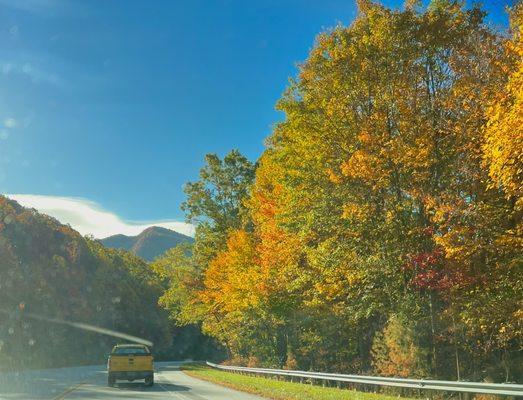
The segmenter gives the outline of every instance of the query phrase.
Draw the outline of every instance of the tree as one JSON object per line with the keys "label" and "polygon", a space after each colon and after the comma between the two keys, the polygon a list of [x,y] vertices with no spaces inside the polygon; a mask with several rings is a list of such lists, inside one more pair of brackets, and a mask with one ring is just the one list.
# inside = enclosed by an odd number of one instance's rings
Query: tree
{"label": "tree", "polygon": [[492,181],[491,188],[500,188],[508,198],[513,199],[514,204],[519,210],[523,210],[523,116],[522,112],[523,106],[523,38],[522,34],[523,26],[523,9],[521,2],[512,12],[512,22],[514,33],[513,40],[507,43],[506,49],[508,57],[517,61],[512,65],[507,66],[509,78],[504,90],[496,94],[488,111],[488,118],[485,130],[486,141],[483,147],[484,151],[485,163],[489,170],[489,175]]}
{"label": "tree", "polygon": [[391,315],[389,320],[382,333],[377,333],[374,339],[372,348],[373,362],[377,372],[382,375],[404,377],[414,377],[423,378],[427,376],[429,372],[428,363],[429,356],[426,343],[422,342],[427,339],[423,337],[424,330],[416,325],[416,321],[412,318],[399,315]]}
{"label": "tree", "polygon": [[[385,374],[430,376],[445,378],[509,380],[523,372],[517,368],[521,347],[521,216],[520,199],[521,171],[519,102],[519,35],[511,41],[483,23],[485,14],[479,6],[465,7],[464,1],[434,0],[424,9],[418,1],[406,1],[405,10],[392,10],[370,0],[360,0],[358,16],[349,27],[338,26],[319,35],[313,49],[277,105],[286,118],[275,126],[254,175],[243,174],[249,187],[228,203],[208,189],[208,177],[189,191],[190,215],[200,215],[194,251],[201,273],[193,304],[199,304],[206,331],[227,342],[232,356],[245,362],[352,372],[378,371]],[[223,165],[215,160],[205,171],[221,171]]]}
{"label": "tree", "polygon": [[249,188],[254,178],[254,165],[236,150],[233,150],[221,160],[216,154],[209,154],[205,156],[205,165],[200,171],[200,180],[196,182],[190,182],[184,187],[187,199],[182,205],[182,209],[186,212],[187,221],[198,224],[211,224],[215,230],[224,232],[232,228],[237,228],[241,226],[244,212],[243,199],[247,196]]}
{"label": "tree", "polygon": [[[212,153],[205,157],[205,166],[200,170],[200,181],[188,183],[185,188],[187,199],[182,205],[188,221],[196,224],[195,242],[190,247],[186,245],[175,247],[154,262],[152,268],[166,281],[168,288],[159,302],[170,311],[171,317],[180,325],[197,324],[206,332],[210,332],[223,343],[227,344],[228,336],[216,321],[216,302],[222,294],[214,292],[208,287],[213,271],[212,266],[217,263],[227,247],[229,236],[249,227],[249,219],[244,202],[254,178],[255,166],[237,151],[233,150],[222,159]],[[234,275],[223,275],[225,286],[227,279],[234,279]]]}
{"label": "tree", "polygon": [[206,154],[204,167],[200,171],[200,180],[188,183],[184,188],[187,199],[182,205],[182,209],[186,214],[187,221],[196,224],[195,245],[193,249],[193,256],[203,271],[220,249],[224,248],[229,230],[238,229],[247,223],[244,202],[254,178],[255,166],[235,149],[228,154],[222,160],[214,154]]}

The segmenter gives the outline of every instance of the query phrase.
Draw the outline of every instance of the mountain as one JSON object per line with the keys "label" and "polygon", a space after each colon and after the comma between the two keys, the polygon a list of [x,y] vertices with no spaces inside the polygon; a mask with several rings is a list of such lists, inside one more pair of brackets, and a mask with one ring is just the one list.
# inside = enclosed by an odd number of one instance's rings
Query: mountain
{"label": "mountain", "polygon": [[116,343],[117,339],[104,335],[98,335],[66,324],[73,322],[80,322],[135,335],[154,342],[156,351],[164,351],[171,345],[170,330],[167,313],[158,307],[158,300],[163,291],[161,280],[143,259],[122,250],[108,249],[98,242],[82,236],[70,227],[33,209],[24,208],[14,201],[0,195],[0,345],[0,370],[12,368],[41,368],[88,363],[101,363],[106,352]]}
{"label": "mountain", "polygon": [[138,256],[146,260],[151,261],[158,256],[162,254],[169,249],[183,242],[192,242],[193,238],[165,228],[154,226],[146,229],[137,236],[128,236],[120,234],[111,236],[103,239],[100,241],[107,247],[127,250]]}

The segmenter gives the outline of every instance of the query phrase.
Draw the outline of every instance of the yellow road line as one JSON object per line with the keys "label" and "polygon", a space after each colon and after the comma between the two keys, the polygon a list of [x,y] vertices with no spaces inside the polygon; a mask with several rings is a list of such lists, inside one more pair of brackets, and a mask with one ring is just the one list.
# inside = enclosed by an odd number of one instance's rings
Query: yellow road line
{"label": "yellow road line", "polygon": [[52,399],[53,400],[61,400],[65,399],[66,396],[86,383],[87,382],[81,382],[77,384],[69,387],[61,393]]}

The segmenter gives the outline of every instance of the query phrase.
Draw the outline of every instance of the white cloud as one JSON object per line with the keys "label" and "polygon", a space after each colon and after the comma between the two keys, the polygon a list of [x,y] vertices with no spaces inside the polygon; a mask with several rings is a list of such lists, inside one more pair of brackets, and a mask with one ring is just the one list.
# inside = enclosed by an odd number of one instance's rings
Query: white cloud
{"label": "white cloud", "polygon": [[84,199],[78,198],[47,196],[43,195],[21,194],[6,194],[6,196],[16,201],[23,206],[33,208],[43,213],[53,217],[65,224],[69,224],[80,233],[84,235],[90,234],[97,238],[102,238],[116,234],[133,235],[133,236],[138,234],[148,227],[153,226],[158,226],[170,229],[186,235],[194,236],[194,226],[184,222],[169,220],[147,221],[125,221],[112,212],[102,209],[97,203]]}

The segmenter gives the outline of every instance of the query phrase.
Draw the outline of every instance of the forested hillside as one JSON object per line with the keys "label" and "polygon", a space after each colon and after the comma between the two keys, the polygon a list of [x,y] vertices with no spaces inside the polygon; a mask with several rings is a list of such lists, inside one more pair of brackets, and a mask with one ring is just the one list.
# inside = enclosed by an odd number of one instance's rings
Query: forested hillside
{"label": "forested hillside", "polygon": [[171,285],[160,301],[180,323],[202,323],[204,331],[227,345],[232,363],[399,376],[476,380],[523,381],[523,255],[523,98],[522,8],[511,10],[512,31],[508,37],[484,24],[485,13],[478,7],[465,8],[460,1],[434,0],[424,9],[415,1],[407,1],[404,10],[391,10],[369,0],[358,0],[359,14],[349,27],[340,26],[319,35],[312,50],[276,107],[286,115],[268,139],[265,151],[255,166],[234,150],[223,159],[209,155],[198,182],[187,184],[185,209],[188,219],[197,225],[195,245],[175,248],[152,265]]}
{"label": "forested hillside", "polygon": [[128,236],[120,234],[101,239],[101,242],[107,247],[127,250],[136,255],[148,261],[151,261],[171,248],[181,243],[194,241],[191,237],[179,233],[172,230],[161,227],[154,226],[146,229],[137,236]]}
{"label": "forested hillside", "polygon": [[126,252],[107,249],[97,241],[86,239],[68,226],[63,225],[52,218],[22,207],[15,202],[0,195],[0,368],[31,368],[89,363],[104,363],[104,356],[118,339],[87,332],[63,325],[27,318],[28,313],[54,319],[91,324],[141,337],[154,342],[154,351],[160,354],[169,350],[172,339],[167,313],[161,310],[156,304],[163,289],[158,278],[143,260]]}

